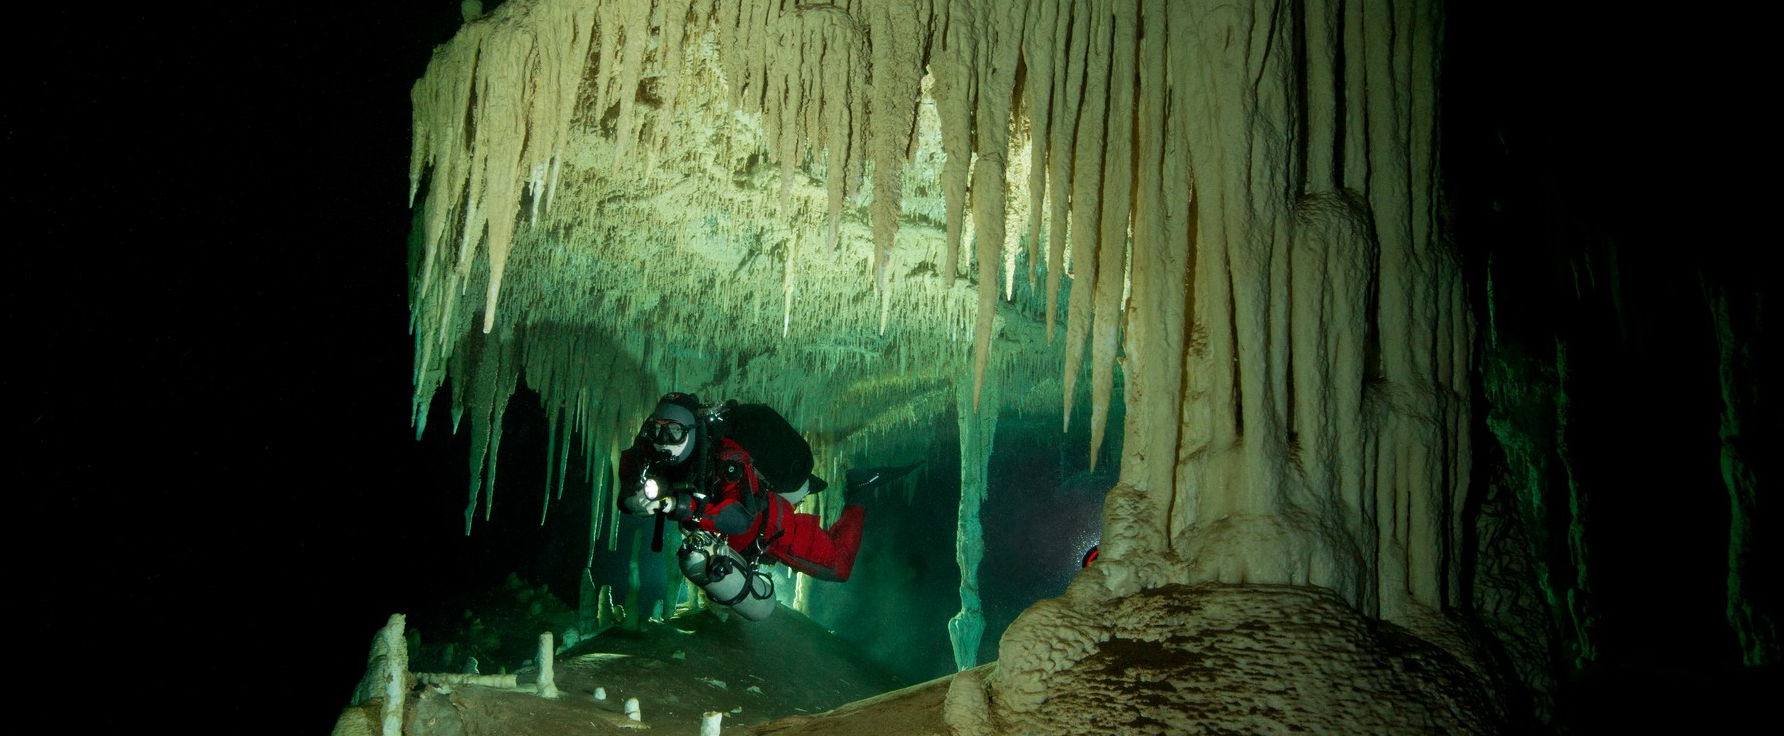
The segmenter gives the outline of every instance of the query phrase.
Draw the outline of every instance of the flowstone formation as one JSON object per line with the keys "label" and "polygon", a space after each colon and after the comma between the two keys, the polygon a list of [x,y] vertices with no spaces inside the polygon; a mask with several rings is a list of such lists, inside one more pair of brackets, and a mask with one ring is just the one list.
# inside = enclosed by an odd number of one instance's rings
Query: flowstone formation
{"label": "flowstone formation", "polygon": [[[1323,600],[1460,652],[1473,647],[1454,609],[1465,609],[1462,494],[1469,480],[1471,324],[1458,265],[1440,233],[1435,109],[1442,3],[1426,0],[1350,3],[983,0],[788,2],[777,0],[513,0],[465,26],[415,87],[414,191],[425,222],[412,260],[417,422],[447,376],[477,438],[468,526],[493,462],[502,407],[521,374],[545,402],[559,443],[602,457],[623,444],[645,403],[666,387],[769,401],[810,434],[822,457],[839,458],[870,439],[924,428],[957,399],[964,409],[1070,408],[1088,394],[1094,458],[1119,384],[1126,407],[1120,481],[1106,505],[1102,556],[1064,597],[1039,604],[1004,633],[998,666],[976,698],[950,697],[957,721],[1037,734],[1070,730],[1048,705],[1114,634],[1084,614],[1166,586],[1206,583],[1299,586],[1330,591]],[[1375,723],[1478,733],[1494,708],[1445,709],[1411,694],[1431,720]],[[1300,703],[1264,720],[1282,727],[1337,703],[1294,692],[1239,689],[1255,698]],[[956,652],[973,634],[972,595],[964,573]],[[1476,704],[1496,697],[1485,680],[1456,684]]]}
{"label": "flowstone formation", "polygon": [[1312,587],[1207,585],[1167,586],[1113,599],[1090,609],[1071,612],[1081,619],[1065,624],[1075,631],[1096,631],[1077,664],[1053,677],[1050,696],[1012,728],[970,718],[974,706],[965,695],[978,687],[966,672],[950,685],[946,721],[962,736],[1003,733],[1111,734],[1124,733],[1274,733],[1292,730],[1311,733],[1505,733],[1505,726],[1489,686],[1492,678],[1479,662],[1463,659],[1396,626],[1369,621],[1327,590]]}
{"label": "flowstone formation", "polygon": [[1445,612],[1464,608],[1462,503],[1470,461],[1468,383],[1472,327],[1463,299],[1460,269],[1438,229],[1435,103],[1441,8],[1435,3],[1401,2],[1370,5],[1255,3],[1228,5],[1169,3],[1114,6],[1117,66],[1134,62],[1137,96],[1131,302],[1124,327],[1127,422],[1121,480],[1105,506],[1104,556],[1062,597],[1033,607],[1004,634],[988,707],[1006,726],[1048,728],[1045,705],[1105,634],[1071,625],[1072,613],[1163,585],[1211,582],[1316,586],[1331,590],[1366,615],[1406,626],[1419,636],[1468,648],[1466,626]]}

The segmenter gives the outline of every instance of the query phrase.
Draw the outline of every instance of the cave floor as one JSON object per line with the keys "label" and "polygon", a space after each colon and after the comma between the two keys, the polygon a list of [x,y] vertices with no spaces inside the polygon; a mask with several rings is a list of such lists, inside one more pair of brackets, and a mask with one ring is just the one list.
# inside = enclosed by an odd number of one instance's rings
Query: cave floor
{"label": "cave floor", "polygon": [[[557,656],[555,669],[560,698],[547,700],[536,695],[536,667],[520,669],[518,689],[465,686],[446,688],[418,685],[410,692],[404,731],[408,736],[472,736],[497,733],[524,736],[616,733],[699,734],[703,713],[724,712],[722,734],[946,734],[940,715],[948,678],[906,687],[814,621],[783,606],[764,621],[750,622],[733,615],[724,621],[704,611],[648,623],[638,631],[609,630]],[[334,734],[377,733],[378,699],[345,712]],[[632,722],[623,715],[623,702],[634,697],[640,701],[642,721]],[[594,699],[596,687],[605,689],[606,700]]]}

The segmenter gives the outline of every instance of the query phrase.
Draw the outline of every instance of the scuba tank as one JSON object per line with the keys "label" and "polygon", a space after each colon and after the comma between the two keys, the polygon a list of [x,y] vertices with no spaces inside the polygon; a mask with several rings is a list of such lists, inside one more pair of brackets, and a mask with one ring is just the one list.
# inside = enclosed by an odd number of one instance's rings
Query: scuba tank
{"label": "scuba tank", "polygon": [[684,576],[702,589],[713,603],[728,606],[748,620],[759,622],[775,610],[774,582],[771,576],[726,544],[723,536],[707,532],[697,532],[687,536],[677,555]]}

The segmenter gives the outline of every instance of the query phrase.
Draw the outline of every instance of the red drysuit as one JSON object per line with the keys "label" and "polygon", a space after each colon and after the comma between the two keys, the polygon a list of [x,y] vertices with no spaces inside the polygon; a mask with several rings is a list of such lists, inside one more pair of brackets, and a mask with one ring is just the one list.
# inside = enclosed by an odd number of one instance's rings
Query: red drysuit
{"label": "red drysuit", "polygon": [[[762,488],[748,452],[728,437],[723,437],[711,462],[711,477],[703,484],[707,491],[705,500],[686,495],[679,496],[672,516],[687,529],[697,529],[724,534],[730,547],[745,554],[759,537],[767,544],[764,556],[821,580],[841,582],[848,580],[861,540],[865,510],[859,505],[846,505],[837,521],[826,531],[817,515],[798,513],[785,499]],[[627,458],[622,457],[622,469],[628,465]],[[684,462],[681,466],[693,466],[698,463]]]}

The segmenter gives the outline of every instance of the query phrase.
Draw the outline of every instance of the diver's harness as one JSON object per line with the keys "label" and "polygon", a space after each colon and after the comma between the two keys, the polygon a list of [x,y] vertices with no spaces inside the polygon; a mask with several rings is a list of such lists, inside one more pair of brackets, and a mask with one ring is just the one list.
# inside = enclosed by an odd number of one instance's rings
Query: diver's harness
{"label": "diver's harness", "polygon": [[[696,581],[704,589],[733,574],[742,573],[745,577],[736,595],[727,600],[712,600],[720,605],[733,606],[749,597],[768,599],[773,598],[775,589],[773,577],[759,568],[773,564],[773,560],[761,561],[767,549],[785,533],[778,529],[771,537],[766,531],[773,509],[772,503],[762,511],[756,525],[756,537],[744,551],[731,550],[724,535],[714,531],[696,530],[685,535],[677,555],[683,558],[698,554],[705,559],[705,581]],[[726,404],[716,404],[704,408],[697,415],[696,440],[699,458],[695,476],[701,485],[690,494],[703,505],[707,498],[706,485],[711,482],[711,426],[723,423]],[[656,534],[653,540],[653,551],[661,551],[665,513],[658,512]],[[758,579],[767,585],[764,591],[757,591]],[[772,493],[768,488],[758,488],[760,494]],[[758,484],[767,482],[758,476]]]}

